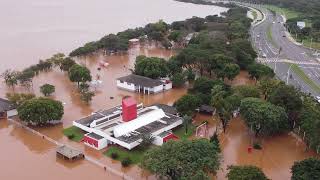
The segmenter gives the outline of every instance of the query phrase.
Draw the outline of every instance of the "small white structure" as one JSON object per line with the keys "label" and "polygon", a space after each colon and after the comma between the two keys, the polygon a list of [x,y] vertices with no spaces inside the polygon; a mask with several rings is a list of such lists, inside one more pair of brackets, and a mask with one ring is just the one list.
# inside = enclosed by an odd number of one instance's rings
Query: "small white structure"
{"label": "small white structure", "polygon": [[142,137],[147,134],[155,137],[154,144],[159,145],[171,139],[179,139],[170,131],[174,128],[182,124],[182,118],[168,112],[174,112],[171,107],[164,105],[156,105],[144,108],[142,104],[137,105],[133,98],[125,98],[122,102],[122,106],[117,106],[110,109],[98,111],[82,119],[73,121],[73,125],[87,132],[82,141],[87,145],[98,150],[105,148],[110,144],[117,144],[129,150],[139,145],[142,141]]}
{"label": "small white structure", "polygon": [[134,92],[141,92],[145,94],[153,94],[161,92],[167,90],[172,89],[172,82],[168,80],[162,79],[164,80],[157,80],[142,76],[132,74],[127,76],[121,77],[116,80],[117,86],[119,88]]}
{"label": "small white structure", "polygon": [[297,26],[301,29],[305,28],[306,26],[305,22],[301,21],[298,21],[297,24]]}
{"label": "small white structure", "polygon": [[13,104],[9,101],[5,99],[0,98],[0,119],[3,119],[11,117],[17,115],[17,111],[15,105]]}

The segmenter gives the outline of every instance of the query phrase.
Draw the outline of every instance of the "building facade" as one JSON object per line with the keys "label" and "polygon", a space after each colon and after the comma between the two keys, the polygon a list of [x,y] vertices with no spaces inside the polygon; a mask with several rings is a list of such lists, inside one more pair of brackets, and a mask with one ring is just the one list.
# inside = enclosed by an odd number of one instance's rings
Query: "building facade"
{"label": "building facade", "polygon": [[110,109],[98,111],[88,116],[78,120],[73,121],[73,125],[87,132],[82,141],[87,145],[98,150],[105,148],[109,145],[116,144],[130,150],[138,145],[142,142],[142,138],[146,135],[150,135],[155,139],[153,143],[157,145],[161,145],[170,139],[177,139],[177,137],[173,134],[171,130],[181,125],[183,121],[181,117],[168,113],[167,109],[162,109],[157,105],[145,107],[141,104],[136,104],[135,100],[131,97],[122,99],[122,105],[117,106]]}
{"label": "building facade", "polygon": [[116,83],[118,88],[134,92],[137,92],[145,94],[153,94],[162,92],[168,90],[172,89],[172,82],[164,79],[160,80],[153,79],[142,76],[132,74],[127,76],[121,77],[116,80]]}

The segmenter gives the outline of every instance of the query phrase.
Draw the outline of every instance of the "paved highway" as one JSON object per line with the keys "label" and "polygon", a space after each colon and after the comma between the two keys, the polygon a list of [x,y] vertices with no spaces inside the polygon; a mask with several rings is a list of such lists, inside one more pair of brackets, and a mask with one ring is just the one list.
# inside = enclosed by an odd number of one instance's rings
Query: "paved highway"
{"label": "paved highway", "polygon": [[[317,97],[320,93],[319,89],[314,87],[320,84],[320,64],[318,61],[314,51],[297,44],[292,41],[289,34],[284,26],[284,18],[279,15],[275,15],[263,7],[254,5],[249,5],[255,8],[260,10],[265,15],[265,19],[257,25],[253,25],[251,29],[251,35],[252,41],[255,47],[258,52],[259,58],[262,62],[264,62],[274,69],[278,77],[284,81],[295,86],[299,88],[303,91],[311,94]],[[306,78],[301,78],[301,74],[296,74],[291,66],[291,63],[296,64],[316,85],[309,85],[311,84],[304,79]]]}

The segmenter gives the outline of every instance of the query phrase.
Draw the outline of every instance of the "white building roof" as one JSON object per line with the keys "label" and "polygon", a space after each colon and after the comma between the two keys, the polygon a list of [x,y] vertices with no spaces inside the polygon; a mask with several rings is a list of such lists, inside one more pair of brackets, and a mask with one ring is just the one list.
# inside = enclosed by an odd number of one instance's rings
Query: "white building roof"
{"label": "white building roof", "polygon": [[158,120],[166,116],[163,110],[155,106],[150,107],[145,109],[152,109],[152,111],[150,111],[137,117],[137,118],[128,122],[123,123],[119,125],[115,126],[113,131],[115,137],[119,137],[125,135],[126,135],[134,131],[139,128]]}

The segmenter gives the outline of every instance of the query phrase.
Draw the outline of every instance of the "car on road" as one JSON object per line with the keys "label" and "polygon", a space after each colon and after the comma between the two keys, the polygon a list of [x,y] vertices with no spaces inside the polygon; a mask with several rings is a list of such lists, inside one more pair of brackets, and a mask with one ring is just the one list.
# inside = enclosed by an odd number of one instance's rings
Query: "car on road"
{"label": "car on road", "polygon": [[262,51],[262,48],[259,48],[259,51]]}
{"label": "car on road", "polygon": [[286,35],[281,36],[284,37],[286,37]]}
{"label": "car on road", "polygon": [[275,24],[274,20],[272,23]]}
{"label": "car on road", "polygon": [[257,35],[257,38],[260,38],[260,35]]}
{"label": "car on road", "polygon": [[265,53],[263,53],[262,56],[264,58],[266,58],[267,57]]}

